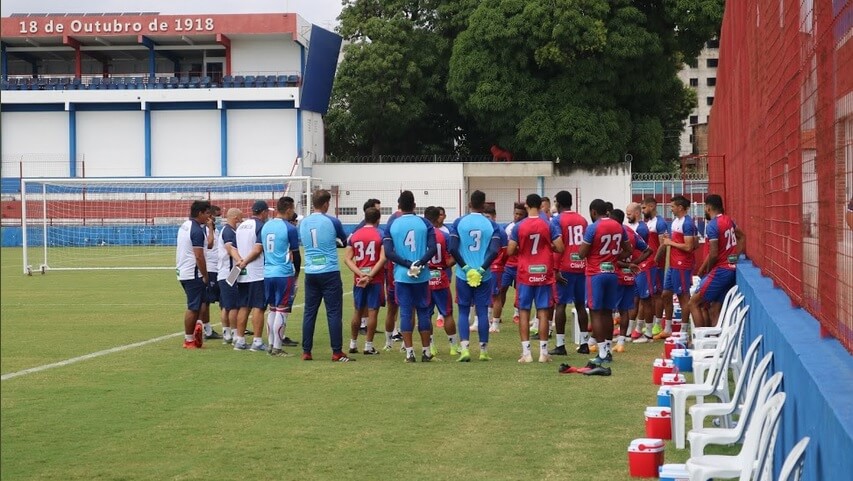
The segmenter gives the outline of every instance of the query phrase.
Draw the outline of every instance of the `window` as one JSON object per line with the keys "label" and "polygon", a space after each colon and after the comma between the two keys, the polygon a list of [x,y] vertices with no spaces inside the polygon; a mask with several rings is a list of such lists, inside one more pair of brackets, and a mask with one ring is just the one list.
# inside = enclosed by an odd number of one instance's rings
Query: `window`
{"label": "window", "polygon": [[691,68],[697,68],[698,66],[698,58],[687,59],[686,64]]}
{"label": "window", "polygon": [[698,115],[691,115],[689,119],[690,126],[691,125],[699,124],[698,123]]}
{"label": "window", "polygon": [[715,49],[719,48],[719,40],[717,39],[713,39],[706,42],[706,47],[710,49]]}
{"label": "window", "polygon": [[380,211],[381,215],[391,215],[392,213],[392,208],[390,207],[380,207]]}
{"label": "window", "polygon": [[716,78],[714,77],[710,77],[706,79],[707,86],[712,87],[716,85]]}
{"label": "window", "polygon": [[706,60],[706,64],[708,68],[716,68],[718,65],[718,59],[716,58],[710,58]]}
{"label": "window", "polygon": [[417,215],[423,216],[425,208],[421,207],[417,207],[414,209],[414,213]]}
{"label": "window", "polygon": [[338,215],[358,215],[358,208],[356,207],[340,207],[338,210]]}
{"label": "window", "polygon": [[714,97],[712,96],[710,96],[706,98],[706,103],[708,106],[712,106],[714,101]]}
{"label": "window", "polygon": [[698,87],[698,82],[699,84],[698,78],[691,78],[690,77],[689,82],[690,87]]}

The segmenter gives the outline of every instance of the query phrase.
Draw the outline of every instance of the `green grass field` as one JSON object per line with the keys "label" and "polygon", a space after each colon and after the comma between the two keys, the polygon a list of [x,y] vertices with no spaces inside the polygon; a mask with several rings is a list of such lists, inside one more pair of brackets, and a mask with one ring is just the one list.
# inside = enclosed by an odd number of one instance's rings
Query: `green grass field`
{"label": "green grass field", "polygon": [[[358,363],[332,364],[324,313],[321,307],[312,362],[237,351],[213,341],[199,351],[183,351],[180,337],[2,381],[2,435],[0,476],[3,480],[58,479],[66,480],[397,479],[507,479],[627,480],[627,447],[631,439],[645,437],[643,409],[655,404],[657,387],[651,383],[651,360],[662,355],[662,343],[632,346],[615,358],[611,378],[557,374],[560,361],[583,366],[585,357],[574,354],[550,364],[518,365],[519,339],[509,308],[505,310],[501,333],[491,336],[492,362],[457,363],[448,356],[446,334],[436,331],[440,363],[405,365],[402,352],[384,352],[377,357],[354,356]],[[21,249],[2,249],[0,371],[6,374],[181,331],[184,306],[183,292],[171,271],[54,271],[30,277],[21,274]],[[288,324],[287,336],[301,339],[301,294]],[[666,462],[684,462],[689,452],[667,448]],[[352,313],[351,298],[345,297],[345,326]],[[175,254],[161,250],[167,266]],[[345,273],[345,287],[352,279]]]}

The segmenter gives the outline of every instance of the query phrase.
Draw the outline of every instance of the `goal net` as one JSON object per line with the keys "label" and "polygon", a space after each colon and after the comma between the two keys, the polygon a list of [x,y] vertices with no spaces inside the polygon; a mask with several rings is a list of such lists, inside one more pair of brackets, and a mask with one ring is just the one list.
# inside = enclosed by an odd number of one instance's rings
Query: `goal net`
{"label": "goal net", "polygon": [[204,199],[223,210],[217,226],[223,225],[228,208],[239,208],[246,218],[251,215],[251,206],[255,200],[265,200],[273,209],[280,196],[291,196],[295,201],[297,214],[306,215],[309,208],[312,179],[308,177],[198,177],[184,178],[22,178],[21,183],[21,208],[24,273],[52,270],[117,269],[174,269],[176,236],[179,226],[188,218],[191,202]]}

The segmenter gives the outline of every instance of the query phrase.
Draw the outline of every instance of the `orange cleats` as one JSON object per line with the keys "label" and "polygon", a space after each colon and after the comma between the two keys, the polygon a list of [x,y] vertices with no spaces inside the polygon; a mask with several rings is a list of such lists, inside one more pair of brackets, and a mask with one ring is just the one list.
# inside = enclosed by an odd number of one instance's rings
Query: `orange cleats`
{"label": "orange cleats", "polygon": [[184,349],[198,349],[198,347],[196,345],[195,341],[184,341],[183,346]]}
{"label": "orange cleats", "polygon": [[194,343],[196,348],[202,348],[204,341],[204,330],[203,325],[201,321],[197,321],[193,333]]}
{"label": "orange cleats", "polygon": [[625,349],[624,345],[618,344],[614,346],[613,345],[612,352],[619,353],[624,353],[625,351]]}

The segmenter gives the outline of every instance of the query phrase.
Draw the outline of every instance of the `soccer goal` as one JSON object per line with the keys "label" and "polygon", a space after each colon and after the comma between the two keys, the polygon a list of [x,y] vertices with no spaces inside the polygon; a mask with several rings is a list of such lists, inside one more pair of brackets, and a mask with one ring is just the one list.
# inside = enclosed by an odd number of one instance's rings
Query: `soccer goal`
{"label": "soccer goal", "polygon": [[21,211],[24,274],[53,270],[138,269],[174,269],[176,234],[181,223],[188,218],[191,202],[205,199],[223,210],[217,226],[223,225],[228,208],[239,208],[246,218],[251,215],[251,205],[256,200],[265,200],[273,209],[280,196],[291,196],[295,201],[297,214],[306,215],[310,209],[310,194],[312,190],[312,177],[264,177],[126,178],[22,178],[21,183]]}

